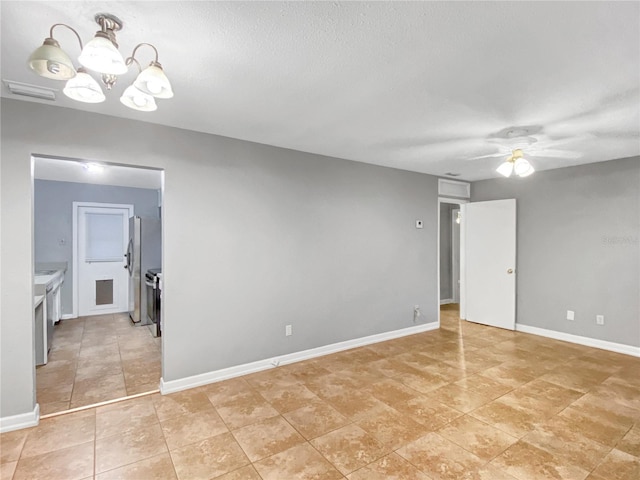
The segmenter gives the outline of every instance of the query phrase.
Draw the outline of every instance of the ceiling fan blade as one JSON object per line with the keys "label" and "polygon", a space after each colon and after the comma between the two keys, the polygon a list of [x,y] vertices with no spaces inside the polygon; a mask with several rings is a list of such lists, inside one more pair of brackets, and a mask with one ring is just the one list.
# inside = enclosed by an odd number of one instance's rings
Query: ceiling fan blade
{"label": "ceiling fan blade", "polygon": [[467,160],[477,160],[486,158],[509,157],[509,153],[505,153],[501,152],[497,153],[485,155],[470,158]]}
{"label": "ceiling fan blade", "polygon": [[533,150],[529,152],[525,152],[525,156],[537,157],[558,158],[574,159],[582,157],[583,153],[572,151],[559,150],[549,149],[543,149],[537,151]]}

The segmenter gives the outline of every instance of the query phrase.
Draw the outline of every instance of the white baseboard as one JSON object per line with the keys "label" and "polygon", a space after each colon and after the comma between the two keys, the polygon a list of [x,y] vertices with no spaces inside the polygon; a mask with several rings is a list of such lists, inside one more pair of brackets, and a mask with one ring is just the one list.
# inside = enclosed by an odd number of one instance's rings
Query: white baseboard
{"label": "white baseboard", "polygon": [[637,357],[640,357],[640,347],[636,347],[629,345],[622,344],[586,337],[550,330],[540,328],[521,324],[516,324],[516,331],[537,335],[563,341],[601,349],[629,355]]}
{"label": "white baseboard", "polygon": [[61,316],[61,320],[64,320],[77,318],[77,316],[73,314],[65,314]]}
{"label": "white baseboard", "polygon": [[26,413],[0,418],[0,433],[4,433],[20,429],[36,426],[38,425],[40,417],[39,404],[36,404],[33,411]]}
{"label": "white baseboard", "polygon": [[270,359],[266,359],[192,376],[170,381],[160,380],[160,393],[165,394],[172,393],[240,376],[265,370],[279,366],[293,363],[354,348],[423,332],[439,329],[439,322],[432,322],[402,329],[368,336],[283,355]]}
{"label": "white baseboard", "polygon": [[440,305],[442,305],[454,303],[454,299],[441,299],[440,301]]}

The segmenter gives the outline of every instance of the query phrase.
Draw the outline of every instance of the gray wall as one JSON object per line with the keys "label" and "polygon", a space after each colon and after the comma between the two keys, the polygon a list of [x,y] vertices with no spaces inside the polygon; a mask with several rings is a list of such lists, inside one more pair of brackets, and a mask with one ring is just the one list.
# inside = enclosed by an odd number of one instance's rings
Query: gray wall
{"label": "gray wall", "polygon": [[[540,172],[524,179],[513,178],[473,182],[472,201],[517,198],[517,322],[526,325],[634,346],[640,346],[640,158],[635,157],[581,166]],[[605,326],[596,325],[595,318],[597,314],[605,315]],[[566,320],[566,310],[575,310],[575,321]]]}
{"label": "gray wall", "polygon": [[452,227],[451,214],[452,210],[459,208],[459,205],[453,204],[441,203],[440,206],[440,293],[440,300],[453,299],[452,278]]}
{"label": "gray wall", "polygon": [[62,314],[71,314],[73,309],[72,303],[73,281],[72,247],[73,243],[72,232],[72,203],[79,201],[86,202],[132,204],[135,215],[158,218],[159,214],[157,190],[125,187],[42,180],[34,180],[34,248],[35,262],[68,262],[68,268],[62,288]]}
{"label": "gray wall", "polygon": [[[437,321],[437,179],[431,176],[368,165],[167,127],[34,103],[2,99],[1,166],[1,318],[2,338],[1,379],[1,416],[30,412],[35,404],[32,310],[32,187],[30,157],[32,153],[161,168],[165,170],[163,198],[163,247],[164,291],[163,379],[169,381],[248,362],[359,337],[413,326],[413,305],[420,304],[424,323]],[[284,325],[292,323],[294,336],[284,337]],[[415,229],[415,219],[423,219],[426,228]]]}

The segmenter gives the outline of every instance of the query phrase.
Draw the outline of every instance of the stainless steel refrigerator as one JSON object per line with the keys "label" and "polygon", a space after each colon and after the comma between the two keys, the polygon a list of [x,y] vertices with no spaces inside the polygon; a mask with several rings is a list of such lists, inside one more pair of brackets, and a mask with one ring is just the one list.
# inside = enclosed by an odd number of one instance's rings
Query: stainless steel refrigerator
{"label": "stainless steel refrigerator", "polygon": [[129,241],[127,251],[125,255],[127,261],[125,267],[129,272],[129,312],[131,320],[137,325],[148,325],[153,322],[147,314],[147,304],[145,283],[145,274],[148,269],[161,269],[161,223],[159,219],[134,216],[129,219]]}

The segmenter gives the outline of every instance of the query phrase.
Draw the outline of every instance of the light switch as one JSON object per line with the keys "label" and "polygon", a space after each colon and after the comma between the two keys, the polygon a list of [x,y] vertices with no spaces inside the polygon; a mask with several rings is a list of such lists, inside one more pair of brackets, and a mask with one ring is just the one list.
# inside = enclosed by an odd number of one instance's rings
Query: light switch
{"label": "light switch", "polygon": [[416,220],[416,228],[418,229],[422,229],[423,227],[423,221],[421,220]]}

